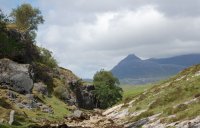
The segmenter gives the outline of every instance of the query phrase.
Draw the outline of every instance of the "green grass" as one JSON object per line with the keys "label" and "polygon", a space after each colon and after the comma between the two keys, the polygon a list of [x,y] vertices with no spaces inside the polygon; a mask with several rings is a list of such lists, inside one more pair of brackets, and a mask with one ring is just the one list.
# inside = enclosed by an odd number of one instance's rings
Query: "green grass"
{"label": "green grass", "polygon": [[29,117],[33,119],[47,119],[49,121],[54,121],[63,120],[64,118],[64,116],[68,115],[70,113],[68,109],[68,106],[63,102],[54,96],[50,97],[45,96],[45,97],[42,98],[39,96],[43,101],[46,105],[50,106],[53,110],[53,113],[52,114],[46,113],[40,111],[35,109],[32,111],[28,110],[24,110],[24,111],[27,115]]}
{"label": "green grass", "polygon": [[[159,82],[159,83],[153,85],[139,86],[125,86],[123,87],[124,91],[124,100],[123,102],[127,103],[127,98],[129,101],[135,99],[135,102],[133,103],[131,108],[129,108],[129,112],[135,112],[141,110],[146,110],[148,111],[144,112],[137,116],[128,119],[128,121],[136,121],[143,118],[150,116],[152,114],[156,114],[160,113],[162,114],[159,116],[163,118],[163,122],[165,122],[169,123],[182,120],[195,118],[195,117],[200,115],[200,76],[195,76],[194,74],[198,71],[200,71],[200,65],[196,65],[189,68],[181,72],[177,75],[167,80]],[[187,105],[183,103],[191,100],[198,97],[198,101]],[[176,117],[169,118],[167,117],[171,115],[176,115]],[[146,89],[147,89],[146,93],[142,94]]]}
{"label": "green grass", "polygon": [[146,90],[152,87],[152,84],[147,84],[145,85],[120,85],[121,88],[122,86],[123,92],[123,101],[129,99],[131,99],[136,96],[142,93]]}
{"label": "green grass", "polygon": [[[50,122],[53,122],[60,121],[64,120],[64,117],[68,115],[70,112],[68,107],[65,103],[54,96],[51,97],[43,96],[40,94],[36,94],[36,95],[45,105],[49,106],[53,109],[53,113],[51,114],[40,111],[42,110],[34,109],[30,109],[32,110],[26,109],[21,109],[13,104],[8,100],[2,100],[1,95],[0,98],[0,103],[1,101],[0,108],[0,119],[4,119],[7,123],[9,119],[9,114],[11,110],[15,110],[15,121],[13,126],[12,127],[13,128],[25,128],[32,124],[38,123],[40,124],[42,120],[46,120]],[[7,91],[2,90],[0,90],[0,92],[4,98],[7,93],[5,92]],[[1,123],[0,128],[4,128],[11,127],[7,124],[2,125]],[[5,108],[5,105],[9,105],[7,104],[12,105],[12,108],[8,109],[9,108]],[[25,98],[24,95],[19,94],[19,96],[21,99]]]}

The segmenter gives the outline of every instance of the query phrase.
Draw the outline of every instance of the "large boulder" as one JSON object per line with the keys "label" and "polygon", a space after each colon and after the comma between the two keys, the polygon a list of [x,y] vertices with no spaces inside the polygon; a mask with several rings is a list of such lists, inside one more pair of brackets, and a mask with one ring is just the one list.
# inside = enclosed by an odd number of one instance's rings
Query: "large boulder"
{"label": "large boulder", "polygon": [[15,62],[8,59],[1,59],[0,62],[0,86],[4,88],[10,89],[17,92],[24,94],[27,93],[31,93],[33,86],[33,74],[31,65],[27,64],[19,64]]}

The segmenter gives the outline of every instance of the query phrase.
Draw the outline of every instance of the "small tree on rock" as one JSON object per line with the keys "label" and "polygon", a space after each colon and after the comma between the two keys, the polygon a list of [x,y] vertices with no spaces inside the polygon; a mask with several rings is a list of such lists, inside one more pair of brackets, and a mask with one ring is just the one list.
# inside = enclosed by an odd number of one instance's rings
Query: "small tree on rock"
{"label": "small tree on rock", "polygon": [[27,33],[34,39],[36,35],[35,30],[39,29],[38,28],[38,24],[42,24],[44,21],[42,14],[41,16],[41,11],[39,9],[35,8],[34,8],[29,4],[22,4],[22,5],[17,7],[17,8],[12,10],[11,15],[12,19],[13,17],[14,24],[18,27],[16,28],[22,32]]}

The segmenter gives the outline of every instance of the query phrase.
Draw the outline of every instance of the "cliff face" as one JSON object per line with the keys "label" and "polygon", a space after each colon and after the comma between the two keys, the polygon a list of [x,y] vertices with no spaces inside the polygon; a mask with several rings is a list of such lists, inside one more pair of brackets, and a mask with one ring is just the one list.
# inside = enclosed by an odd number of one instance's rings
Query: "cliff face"
{"label": "cliff face", "polygon": [[79,84],[78,80],[77,82],[72,82],[70,83],[70,87],[73,91],[75,94],[78,107],[86,109],[92,109],[97,108],[99,107],[97,103],[96,97],[94,95],[92,91],[96,88],[92,85],[83,85]]}

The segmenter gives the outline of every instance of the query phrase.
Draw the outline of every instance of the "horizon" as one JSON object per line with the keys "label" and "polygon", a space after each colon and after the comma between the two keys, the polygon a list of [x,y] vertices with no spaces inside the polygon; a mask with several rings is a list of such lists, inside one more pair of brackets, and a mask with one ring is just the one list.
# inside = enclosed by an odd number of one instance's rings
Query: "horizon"
{"label": "horizon", "polygon": [[30,3],[33,7],[37,7],[40,9],[45,20],[44,24],[39,26],[37,34],[37,45],[44,47],[51,50],[61,66],[71,70],[78,76],[84,79],[92,78],[94,74],[101,69],[110,70],[125,57],[132,53],[143,59],[150,58],[164,58],[188,54],[199,54],[200,40],[199,27],[200,29],[200,16],[199,3],[198,1],[192,2],[185,0],[176,0],[172,3],[169,1],[163,1],[155,0],[150,2],[146,0],[139,1],[121,0],[116,1],[112,0],[108,3],[104,1],[96,0],[97,1],[88,0],[87,2],[78,0],[76,1],[71,0],[67,1],[63,0],[58,1],[48,0],[41,1],[37,0],[14,0],[10,1],[6,0],[0,0],[0,9],[8,15],[12,9],[23,3]]}

